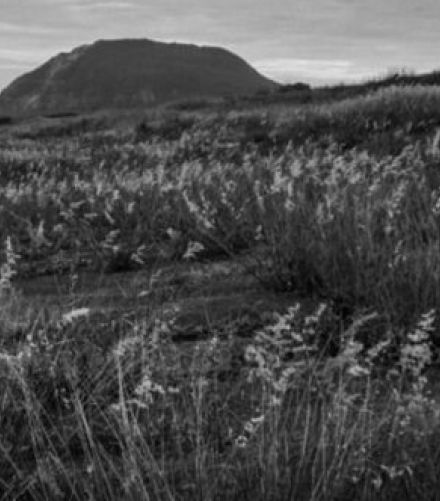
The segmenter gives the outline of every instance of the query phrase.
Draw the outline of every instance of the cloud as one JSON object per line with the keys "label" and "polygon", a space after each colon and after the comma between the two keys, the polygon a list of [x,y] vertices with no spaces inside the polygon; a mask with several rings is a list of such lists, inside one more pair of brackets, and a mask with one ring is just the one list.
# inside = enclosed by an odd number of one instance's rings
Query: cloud
{"label": "cloud", "polygon": [[24,70],[28,68],[29,67],[25,63],[21,63],[5,62],[0,61],[0,70]]}
{"label": "cloud", "polygon": [[132,2],[114,1],[105,2],[103,1],[96,2],[86,3],[81,3],[73,4],[69,6],[72,10],[80,11],[93,10],[104,10],[108,9],[113,10],[121,10],[137,8],[138,6]]}
{"label": "cloud", "polygon": [[269,59],[257,60],[253,62],[253,66],[262,73],[278,81],[287,83],[302,80],[309,81],[313,83],[328,81],[336,82],[343,80],[360,80],[372,76],[375,70],[370,67],[362,67],[349,60],[331,59],[315,59],[293,58],[271,58]]}
{"label": "cloud", "polygon": [[37,63],[41,61],[45,60],[54,55],[53,50],[47,49],[8,49],[0,48],[0,61],[3,64],[10,64],[21,65]]}
{"label": "cloud", "polygon": [[44,26],[31,25],[0,21],[0,34],[23,35],[45,35],[53,33],[59,33],[62,31],[56,28]]}

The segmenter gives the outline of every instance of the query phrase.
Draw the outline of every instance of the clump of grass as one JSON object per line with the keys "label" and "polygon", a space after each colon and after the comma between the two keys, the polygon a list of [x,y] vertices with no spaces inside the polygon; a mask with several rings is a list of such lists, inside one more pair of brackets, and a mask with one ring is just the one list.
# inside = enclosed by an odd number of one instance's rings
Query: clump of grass
{"label": "clump of grass", "polygon": [[221,175],[201,177],[191,203],[192,211],[199,214],[198,226],[201,234],[207,234],[233,248],[233,242],[252,242],[257,250],[251,255],[255,259],[254,272],[265,284],[281,290],[290,290],[334,301],[348,315],[360,306],[373,308],[387,315],[391,323],[410,321],[423,312],[437,306],[440,291],[438,251],[439,241],[439,180],[435,169],[439,159],[437,142],[436,138],[424,144],[405,148],[399,156],[380,159],[366,153],[353,152],[342,154],[336,148],[287,150],[284,154],[263,163],[256,161],[233,171],[233,182],[226,181],[230,172],[226,168]]}
{"label": "clump of grass", "polygon": [[105,354],[75,335],[85,314],[70,315],[67,321],[35,331],[15,353],[1,353],[2,435],[0,441],[2,476],[1,491],[4,498],[55,499],[69,497],[73,499],[244,499],[396,499],[405,491],[406,499],[427,498],[438,487],[434,444],[439,431],[438,404],[430,397],[425,372],[431,358],[429,342],[435,320],[430,311],[407,336],[393,365],[382,366],[380,360],[390,347],[387,340],[366,349],[359,337],[362,327],[373,321],[375,314],[359,316],[341,335],[343,342],[336,358],[323,358],[318,341],[328,306],[323,304],[307,315],[297,304],[258,331],[243,353],[245,361],[235,373],[231,368],[232,339],[213,337],[187,350],[170,342],[174,322],[159,318],[147,323],[136,322],[116,346]]}
{"label": "clump of grass", "polygon": [[7,237],[5,244],[5,259],[0,268],[0,297],[5,294],[11,291],[13,287],[13,280],[17,273],[16,269],[17,261],[19,257],[14,251],[10,237]]}
{"label": "clump of grass", "polygon": [[26,317],[27,312],[23,310],[20,293],[16,288],[14,282],[17,275],[17,264],[20,257],[15,251],[13,247],[11,238],[7,237],[4,244],[3,261],[0,265],[0,330],[2,337],[0,345],[7,341],[8,335],[21,325],[26,324],[28,320]]}

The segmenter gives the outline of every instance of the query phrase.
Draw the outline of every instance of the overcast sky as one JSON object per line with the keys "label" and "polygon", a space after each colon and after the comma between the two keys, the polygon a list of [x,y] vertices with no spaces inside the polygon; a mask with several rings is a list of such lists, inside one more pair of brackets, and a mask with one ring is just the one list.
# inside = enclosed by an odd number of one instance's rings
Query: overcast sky
{"label": "overcast sky", "polygon": [[261,72],[279,81],[305,81],[316,84],[363,79],[385,73],[389,70],[404,67],[418,71],[440,69],[440,0],[0,0],[0,90],[17,76],[32,69],[60,51],[67,51],[79,45],[105,38],[148,38],[166,41],[176,41],[223,46],[242,56]]}

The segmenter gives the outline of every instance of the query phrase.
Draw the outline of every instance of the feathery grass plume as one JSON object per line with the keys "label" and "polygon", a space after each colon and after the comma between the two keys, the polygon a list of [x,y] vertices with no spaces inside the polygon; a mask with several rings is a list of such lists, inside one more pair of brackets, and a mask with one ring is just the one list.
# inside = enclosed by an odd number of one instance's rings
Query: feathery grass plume
{"label": "feathery grass plume", "polygon": [[15,253],[12,244],[11,236],[7,236],[5,243],[5,249],[4,253],[5,257],[5,260],[0,267],[0,295],[11,290],[13,286],[13,279],[17,274],[17,260],[19,259],[19,255]]}

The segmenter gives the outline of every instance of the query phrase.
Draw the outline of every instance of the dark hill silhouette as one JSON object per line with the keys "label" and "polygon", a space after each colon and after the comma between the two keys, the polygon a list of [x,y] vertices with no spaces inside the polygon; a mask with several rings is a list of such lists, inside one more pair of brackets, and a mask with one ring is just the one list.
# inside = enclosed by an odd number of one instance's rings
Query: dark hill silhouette
{"label": "dark hill silhouette", "polygon": [[81,112],[107,108],[122,108],[143,106],[190,98],[251,94],[262,90],[275,88],[276,84],[261,75],[241,58],[226,49],[174,43],[165,43],[142,39],[138,40],[125,40],[101,41],[77,48],[69,53],[61,53],[36,69],[16,79],[0,95],[0,113],[13,115],[52,114],[67,112]]}

